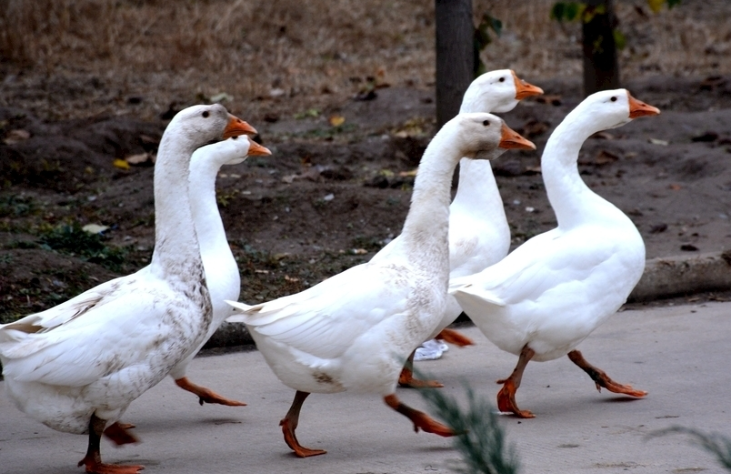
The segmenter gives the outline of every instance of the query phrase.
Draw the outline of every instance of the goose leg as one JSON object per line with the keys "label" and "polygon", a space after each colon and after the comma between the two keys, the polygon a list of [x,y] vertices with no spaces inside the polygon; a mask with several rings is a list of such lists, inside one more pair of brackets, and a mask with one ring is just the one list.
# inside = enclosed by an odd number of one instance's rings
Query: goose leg
{"label": "goose leg", "polygon": [[521,418],[533,418],[534,416],[531,411],[519,409],[515,400],[515,395],[521,383],[523,373],[529,361],[536,353],[526,345],[521,351],[517,365],[511,375],[506,379],[497,380],[497,384],[504,384],[497,396],[497,401],[498,409],[502,412],[511,412]]}
{"label": "goose leg", "polygon": [[226,398],[218,394],[207,388],[194,384],[186,377],[182,377],[175,380],[176,385],[177,385],[184,390],[188,391],[198,396],[200,405],[206,403],[219,404],[227,406],[246,406],[246,403]]}
{"label": "goose leg", "polygon": [[444,328],[435,338],[462,347],[474,344],[472,340],[459,332],[448,328]]}
{"label": "goose leg", "polygon": [[289,447],[293,450],[298,457],[308,457],[325,454],[327,451],[323,450],[306,448],[300,445],[296,437],[295,432],[298,425],[299,414],[305,399],[311,394],[307,392],[297,391],[292,404],[285,417],[280,421],[285,441]]}
{"label": "goose leg", "polygon": [[420,411],[414,409],[400,402],[395,393],[384,397],[385,403],[394,410],[410,419],[414,425],[414,431],[417,432],[421,429],[426,432],[436,434],[440,436],[447,437],[453,436],[459,434],[446,426],[441,424],[434,420],[426,414]]}
{"label": "goose leg", "polygon": [[623,394],[635,397],[644,397],[648,392],[634,389],[631,385],[625,385],[615,382],[602,370],[595,367],[586,361],[581,353],[577,350],[573,350],[567,354],[571,361],[587,373],[595,382],[597,390],[601,392],[602,386],[611,392]]}
{"label": "goose leg", "polygon": [[414,360],[415,350],[409,356],[399,376],[399,386],[406,388],[441,388],[445,385],[435,380],[426,380],[426,381],[414,378],[412,369]]}
{"label": "goose leg", "polygon": [[[92,415],[89,424],[89,440],[88,449],[86,455],[78,464],[78,466],[85,465],[85,472],[97,474],[137,474],[145,467],[140,465],[115,465],[102,463],[100,452],[100,443],[101,435],[105,432],[104,428],[106,421]],[[116,427],[112,432],[121,428]],[[111,428],[117,424],[113,424],[108,428]]]}

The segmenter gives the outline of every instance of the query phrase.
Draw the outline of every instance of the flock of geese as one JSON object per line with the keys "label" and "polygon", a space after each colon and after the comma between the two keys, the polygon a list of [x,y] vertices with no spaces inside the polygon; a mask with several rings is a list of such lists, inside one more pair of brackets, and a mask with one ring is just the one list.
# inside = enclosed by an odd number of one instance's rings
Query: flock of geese
{"label": "flock of geese", "polygon": [[[186,378],[186,366],[224,320],[245,324],[269,366],[282,382],[296,391],[292,406],[280,423],[286,443],[301,458],[326,452],[301,446],[295,435],[300,410],[308,394],[362,391],[379,394],[388,406],[412,421],[415,429],[443,436],[456,435],[450,428],[399,401],[396,386],[441,386],[437,381],[416,380],[409,367],[416,347],[435,336],[464,346],[472,341],[447,327],[464,310],[490,341],[519,358],[515,371],[501,382],[497,408],[526,419],[534,414],[519,408],[514,398],[528,361],[548,361],[566,355],[602,388],[640,398],[647,393],[613,381],[606,373],[588,363],[575,347],[622,305],[643,272],[645,257],[643,240],[628,216],[586,187],[576,168],[580,146],[594,133],[628,123],[634,118],[658,114],[659,110],[636,99],[623,89],[598,92],[583,100],[552,133],[542,156],[541,167],[545,188],[559,224],[555,229],[532,238],[508,255],[510,237],[508,224],[489,161],[510,149],[535,149],[535,145],[515,132],[491,112],[508,112],[523,98],[544,92],[518,78],[512,70],[497,70],[479,76],[467,90],[459,115],[442,127],[424,152],[414,185],[411,206],[401,234],[367,263],[355,266],[300,293],[252,306],[238,302],[240,278],[215,201],[215,176],[222,165],[240,163],[249,155],[270,155],[270,150],[248,139],[256,130],[218,105],[197,105],[178,112],[165,130],[159,148],[154,177],[156,242],[150,264],[136,273],[101,284],[60,305],[0,327],[0,353],[6,390],[20,410],[55,430],[88,435],[87,455],[78,463],[92,474],[137,474],[143,466],[103,464],[99,450],[102,434],[119,445],[136,441],[128,425],[120,421],[130,403],[170,374],[178,386],[197,395],[202,402],[244,406]],[[451,178],[459,162],[460,172],[457,194],[451,201]]]}

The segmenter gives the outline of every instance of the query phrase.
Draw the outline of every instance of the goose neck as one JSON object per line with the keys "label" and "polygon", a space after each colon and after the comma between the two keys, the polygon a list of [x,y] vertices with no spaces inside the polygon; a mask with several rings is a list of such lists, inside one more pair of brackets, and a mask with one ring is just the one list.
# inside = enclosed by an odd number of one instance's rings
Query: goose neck
{"label": "goose neck", "polygon": [[201,262],[198,241],[193,222],[189,196],[189,186],[188,179],[190,158],[197,145],[191,139],[181,134],[172,133],[168,130],[162,137],[154,173],[155,221],[155,235],[156,241],[152,259],[152,265],[167,274],[197,278],[201,271]]}
{"label": "goose neck", "polygon": [[551,135],[546,145],[541,161],[541,168],[544,182],[549,201],[556,214],[559,227],[571,227],[592,217],[598,203],[605,201],[597,195],[584,183],[579,174],[577,161],[581,147],[586,139],[598,130],[596,124],[593,124],[591,118],[581,114],[579,110],[575,108],[555,130]]}

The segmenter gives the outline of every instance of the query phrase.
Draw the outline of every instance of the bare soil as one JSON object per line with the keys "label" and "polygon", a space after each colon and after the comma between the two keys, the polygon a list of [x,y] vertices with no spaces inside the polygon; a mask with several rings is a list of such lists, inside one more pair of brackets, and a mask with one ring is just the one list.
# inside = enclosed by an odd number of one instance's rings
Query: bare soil
{"label": "bare soil", "polygon": [[[168,119],[184,106],[216,99],[258,128],[261,139],[275,154],[222,169],[217,183],[219,207],[242,274],[242,301],[256,302],[299,291],[349,267],[367,260],[399,232],[409,205],[414,168],[435,129],[433,4],[429,2],[331,0],[230,2],[211,0],[180,5],[152,0],[65,0],[33,2],[10,0],[0,5],[0,322],[47,308],[115,275],[127,274],[147,264],[155,241],[151,162]],[[730,240],[731,150],[731,25],[731,2],[686,0],[673,10],[652,14],[644,0],[617,3],[617,14],[628,45],[620,54],[623,81],[636,97],[662,109],[661,116],[639,120],[586,141],[578,164],[586,183],[631,216],[645,238],[649,258],[728,249]],[[475,0],[475,23],[485,11],[504,21],[503,35],[481,53],[489,69],[509,67],[545,90],[547,99],[526,101],[504,117],[510,125],[536,142],[539,153],[506,153],[494,166],[512,230],[514,246],[556,224],[541,182],[539,157],[545,141],[562,118],[581,100],[578,24],[558,25],[547,16],[553,0],[523,2]],[[90,223],[109,227],[101,236],[92,236],[81,229]],[[131,155],[141,162],[124,167]]]}
{"label": "bare soil", "polygon": [[[325,115],[257,123],[261,139],[275,153],[222,169],[217,183],[219,207],[242,273],[242,301],[257,302],[301,290],[370,257],[399,232],[409,205],[413,171],[433,130],[434,98],[431,90],[392,87],[380,89],[371,101],[350,101],[332,113],[345,118],[345,124],[335,127]],[[48,122],[22,109],[1,108],[0,113],[4,143],[0,145],[0,249],[0,314],[5,320],[48,307],[113,276],[132,272],[148,262],[154,242],[153,168],[150,161],[124,169],[116,167],[113,160],[155,151],[166,121],[145,122],[131,117],[104,116]],[[639,120],[589,139],[582,150],[578,168],[589,186],[629,214],[645,238],[649,258],[727,249],[731,241],[731,171],[726,164],[731,157],[731,77],[684,79],[657,77],[627,84],[635,96],[662,109],[661,116]],[[506,153],[494,166],[512,230],[514,246],[556,224],[546,197],[540,175],[539,153]],[[581,100],[579,83],[554,80],[537,81],[552,101],[526,101],[504,117],[510,125],[535,141],[540,151],[554,127]],[[80,228],[88,223],[109,226],[101,238],[89,238]]]}

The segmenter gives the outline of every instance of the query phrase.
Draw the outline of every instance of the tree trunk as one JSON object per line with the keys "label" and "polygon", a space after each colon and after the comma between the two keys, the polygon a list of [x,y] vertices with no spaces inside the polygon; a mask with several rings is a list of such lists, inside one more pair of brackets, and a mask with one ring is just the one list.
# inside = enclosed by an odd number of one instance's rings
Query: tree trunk
{"label": "tree trunk", "polygon": [[604,12],[596,14],[587,22],[582,23],[583,74],[584,94],[586,96],[601,90],[614,89],[620,87],[619,70],[616,47],[613,31],[616,24],[616,19],[613,8],[612,0],[586,0],[587,10],[603,6]]}
{"label": "tree trunk", "polygon": [[472,18],[472,0],[435,0],[436,32],[436,96],[437,124],[439,128],[458,113],[464,93],[473,79],[474,69],[474,28]]}

